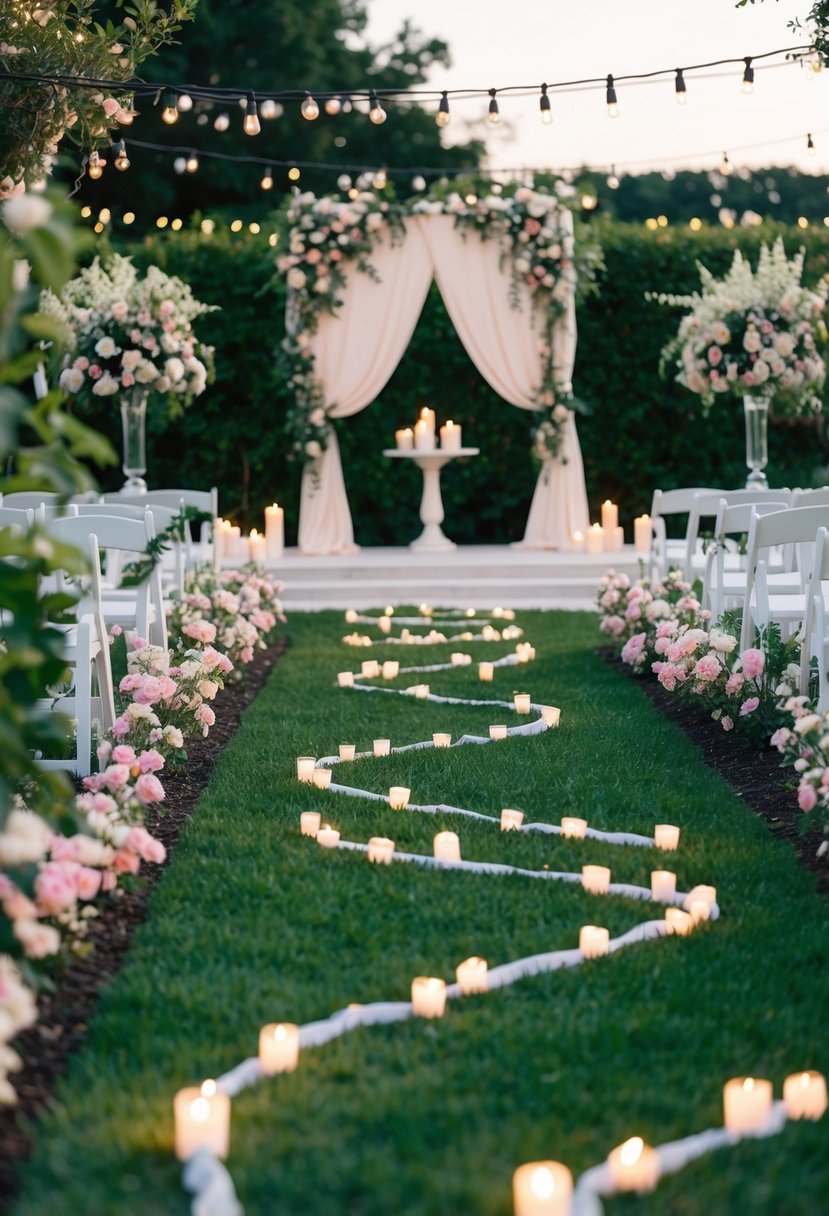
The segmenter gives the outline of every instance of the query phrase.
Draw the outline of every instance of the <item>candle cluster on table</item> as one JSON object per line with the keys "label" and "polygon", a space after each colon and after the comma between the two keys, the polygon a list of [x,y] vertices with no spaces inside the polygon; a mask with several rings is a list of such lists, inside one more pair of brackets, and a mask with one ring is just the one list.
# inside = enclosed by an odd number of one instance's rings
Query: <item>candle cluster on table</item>
{"label": "candle cluster on table", "polygon": [[284,554],[284,509],[275,503],[265,508],[265,528],[264,533],[255,528],[251,529],[249,536],[243,536],[240,527],[223,518],[216,521],[214,539],[218,558],[233,561],[262,563],[281,559]]}
{"label": "candle cluster on table", "polygon": [[[428,451],[435,450],[437,446],[436,412],[428,407],[422,407],[414,428],[406,427],[394,431],[397,451]],[[462,427],[450,419],[439,429],[440,448],[445,451],[459,451],[462,447]]]}
{"label": "candle cluster on table", "polygon": [[[574,532],[571,539],[572,547],[575,551],[595,556],[605,553],[621,552],[624,545],[624,528],[619,525],[618,506],[608,499],[601,504],[601,523],[597,522],[593,523],[586,532],[578,531]],[[641,556],[649,553],[650,549],[651,523],[650,516],[637,517],[634,521],[634,542],[637,553]]]}

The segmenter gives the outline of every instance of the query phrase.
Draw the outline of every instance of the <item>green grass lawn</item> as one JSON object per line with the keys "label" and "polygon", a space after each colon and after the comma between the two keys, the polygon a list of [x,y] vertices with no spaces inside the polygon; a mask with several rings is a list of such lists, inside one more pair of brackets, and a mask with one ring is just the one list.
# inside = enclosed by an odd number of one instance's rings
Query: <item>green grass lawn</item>
{"label": "green grass lawn", "polygon": [[[41,1123],[14,1216],[165,1216],[189,1211],[172,1151],[172,1095],[180,1087],[220,1073],[256,1051],[259,1027],[267,1021],[313,1021],[353,1001],[407,999],[414,974],[454,975],[455,964],[473,953],[497,963],[576,944],[581,923],[605,924],[613,936],[655,914],[649,903],[590,896],[568,884],[370,865],[363,856],[324,850],[299,833],[299,812],[317,808],[352,841],[389,834],[401,849],[430,853],[433,834],[444,827],[460,832],[463,857],[566,870],[593,861],[611,866],[614,879],[648,885],[650,868],[675,867],[681,891],[703,881],[717,886],[722,918],[689,937],[648,942],[569,971],[527,979],[496,993],[450,1002],[444,1019],[362,1029],[302,1055],[297,1072],[263,1081],[234,1100],[230,1168],[248,1216],[443,1216],[508,1216],[513,1168],[524,1161],[553,1156],[578,1174],[634,1133],[656,1144],[721,1124],[722,1082],[743,1072],[771,1078],[780,1097],[784,1075],[807,1066],[829,1073],[827,909],[788,845],[778,843],[639,690],[596,657],[596,620],[586,614],[519,613],[539,657],[530,667],[497,670],[493,685],[480,685],[474,667],[397,681],[429,680],[433,691],[509,699],[516,687],[564,710],[560,730],[482,747],[414,752],[342,767],[342,781],[370,790],[410,785],[414,802],[448,802],[497,815],[504,806],[557,823],[563,813],[582,814],[594,827],[652,833],[655,822],[679,823],[684,834],[678,855],[530,834],[510,834],[457,817],[396,813],[375,802],[322,793],[293,780],[295,755],[335,753],[340,741],[370,748],[373,737],[388,736],[394,745],[518,720],[507,711],[429,703],[336,689],[336,674],[368,653],[344,648],[342,615],[295,616],[287,626],[292,644],[225,753],[156,890],[123,972],[104,992],[88,1038]],[[779,1137],[712,1154],[663,1182],[651,1197],[608,1200],[607,1212],[710,1216],[721,1213],[802,1214],[824,1211],[829,1185],[828,1119],[821,1124],[790,1124]],[[449,647],[374,650],[407,663],[448,661]],[[474,644],[474,659],[501,656],[512,643]]]}

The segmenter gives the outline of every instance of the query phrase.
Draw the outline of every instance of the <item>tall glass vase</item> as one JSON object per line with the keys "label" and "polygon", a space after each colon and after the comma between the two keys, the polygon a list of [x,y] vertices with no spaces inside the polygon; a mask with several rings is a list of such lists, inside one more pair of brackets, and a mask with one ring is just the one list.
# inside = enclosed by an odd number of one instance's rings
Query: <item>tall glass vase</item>
{"label": "tall glass vase", "polygon": [[765,470],[768,460],[767,431],[770,398],[746,395],[744,399],[746,438],[746,462],[749,472],[745,488],[759,490],[769,488]]}
{"label": "tall glass vase", "polygon": [[146,451],[146,421],[147,393],[134,396],[125,395],[120,402],[122,423],[123,455],[122,469],[127,479],[121,490],[121,494],[144,494],[147,490],[147,484],[143,477],[147,470]]}

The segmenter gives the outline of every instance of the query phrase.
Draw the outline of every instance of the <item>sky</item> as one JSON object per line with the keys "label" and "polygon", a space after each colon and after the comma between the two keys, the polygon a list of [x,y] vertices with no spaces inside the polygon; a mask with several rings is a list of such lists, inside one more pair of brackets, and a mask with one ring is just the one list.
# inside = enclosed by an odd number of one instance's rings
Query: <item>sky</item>
{"label": "sky", "polygon": [[[716,69],[725,76],[708,80],[686,73],[687,104],[680,108],[675,101],[672,75],[653,85],[618,85],[619,117],[609,120],[603,90],[551,94],[554,123],[546,128],[539,120],[538,97],[501,100],[502,123],[494,129],[478,118],[486,111],[487,98],[452,104],[452,120],[445,132],[447,144],[473,134],[486,136],[490,167],[577,168],[583,164],[635,172],[685,167],[703,169],[717,167],[725,150],[735,168],[795,164],[807,172],[829,172],[829,68],[817,74],[794,65],[765,69],[757,64],[754,93],[746,97],[741,90],[742,64]],[[787,21],[807,15],[811,0],[768,0],[738,9],[731,0],[501,0],[368,0],[368,38],[374,45],[391,40],[406,18],[429,36],[441,36],[450,46],[452,66],[435,68],[427,82],[432,88],[482,88],[642,72],[751,55],[801,44],[805,40],[787,29]],[[807,156],[807,133],[812,133],[816,153]]]}

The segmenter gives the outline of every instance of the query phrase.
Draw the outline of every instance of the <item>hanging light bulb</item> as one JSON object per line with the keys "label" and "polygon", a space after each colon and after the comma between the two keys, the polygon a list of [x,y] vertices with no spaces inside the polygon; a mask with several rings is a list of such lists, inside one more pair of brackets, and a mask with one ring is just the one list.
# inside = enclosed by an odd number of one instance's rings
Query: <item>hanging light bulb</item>
{"label": "hanging light bulb", "polygon": [[330,116],[336,116],[341,112],[342,106],[341,98],[337,97],[328,97],[324,104],[325,112]]}
{"label": "hanging light bulb", "polygon": [[608,117],[614,118],[618,116],[619,110],[613,75],[609,73],[607,77],[606,94],[606,101],[608,113]]}
{"label": "hanging light bulb", "polygon": [[182,175],[186,170],[186,166],[187,162],[185,157],[179,156],[174,159],[173,164],[174,172],[179,175]]}
{"label": "hanging light bulb", "polygon": [[180,94],[177,99],[177,108],[180,113],[189,112],[193,107],[193,102],[191,97],[186,93],[184,94]]}
{"label": "hanging light bulb", "polygon": [[198,171],[199,165],[198,157],[195,150],[191,150],[186,159],[185,164],[185,168],[186,172],[192,174]]}
{"label": "hanging light bulb", "polygon": [[174,125],[178,119],[179,115],[176,96],[172,90],[165,91],[165,104],[162,113],[162,120],[168,125]]}
{"label": "hanging light bulb", "polygon": [[619,178],[616,173],[615,166],[611,166],[611,171],[606,182],[608,188],[614,190],[618,189],[620,184]]}
{"label": "hanging light bulb", "polygon": [[282,109],[275,100],[270,98],[265,98],[261,103],[259,109],[260,117],[266,120],[272,120],[280,116]]}
{"label": "hanging light bulb", "polygon": [[376,93],[372,90],[370,94],[370,105],[369,116],[372,123],[376,125],[381,125],[386,121],[387,115],[378,98]]}
{"label": "hanging light bulb", "polygon": [[724,152],[721,164],[719,170],[722,176],[726,177],[730,176],[732,172],[732,167],[727,152]]}
{"label": "hanging light bulb", "polygon": [[687,93],[686,86],[682,69],[676,69],[675,88],[675,95],[676,103],[681,106],[685,105],[687,101]]}
{"label": "hanging light bulb", "polygon": [[436,115],[436,124],[440,127],[445,127],[450,124],[451,118],[449,110],[448,94],[445,90],[442,94],[439,104],[438,111]]}
{"label": "hanging light bulb", "polygon": [[301,108],[302,117],[308,121],[312,121],[318,118],[319,114],[319,107],[317,103],[310,93],[307,93],[305,98],[302,103]]}
{"label": "hanging light bulb", "polygon": [[490,99],[487,118],[488,122],[492,125],[497,125],[500,120],[500,116],[498,104],[496,97],[496,89],[490,89],[489,92]]}
{"label": "hanging light bulb", "polygon": [[541,87],[541,94],[539,103],[540,113],[540,117],[542,124],[549,125],[553,123],[553,118],[550,100],[547,91],[548,87],[545,82]]}
{"label": "hanging light bulb", "polygon": [[115,154],[114,161],[114,165],[117,170],[122,172],[127,170],[130,166],[130,162],[127,154],[124,140],[120,140],[114,146],[113,150]]}
{"label": "hanging light bulb", "polygon": [[266,191],[272,189],[274,183],[272,167],[268,166],[266,169],[260,182],[260,188]]}
{"label": "hanging light bulb", "polygon": [[229,128],[230,122],[228,114],[223,112],[223,113],[218,114],[214,122],[214,128],[216,131],[223,132]]}
{"label": "hanging light bulb", "polygon": [[812,135],[808,133],[807,138],[807,154],[812,157],[815,155],[815,147]]}
{"label": "hanging light bulb", "polygon": [[99,154],[97,150],[93,150],[89,155],[88,164],[88,175],[94,180],[100,179],[103,173],[104,166],[106,165],[106,160]]}
{"label": "hanging light bulb", "polygon": [[258,115],[256,100],[253,92],[250,92],[247,96],[243,126],[244,133],[249,136],[255,136],[259,134],[261,130],[261,126]]}
{"label": "hanging light bulb", "polygon": [[745,57],[745,67],[742,79],[741,87],[743,94],[751,94],[754,90],[754,70],[752,66],[752,62],[751,57]]}

